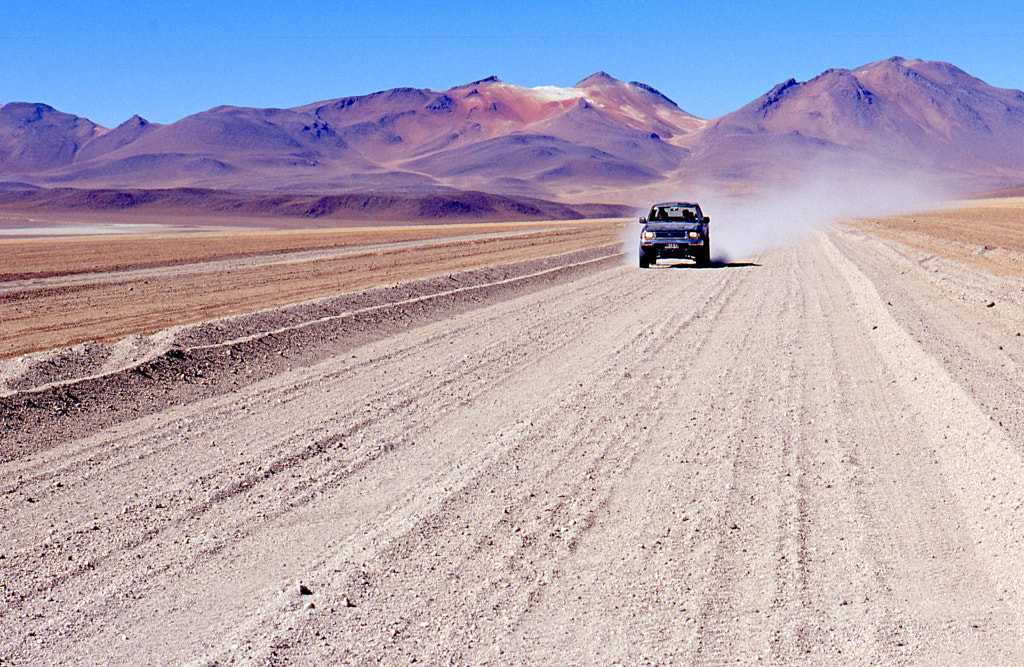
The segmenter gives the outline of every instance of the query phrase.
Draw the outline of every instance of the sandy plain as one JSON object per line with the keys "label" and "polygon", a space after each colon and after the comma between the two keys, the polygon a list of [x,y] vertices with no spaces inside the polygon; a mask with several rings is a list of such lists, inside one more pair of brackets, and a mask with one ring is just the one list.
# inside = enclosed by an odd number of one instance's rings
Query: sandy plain
{"label": "sandy plain", "polygon": [[0,252],[6,258],[0,271],[0,359],[92,340],[111,341],[132,334],[150,334],[173,325],[185,324],[423,277],[556,254],[617,241],[621,236],[621,221],[577,221],[365,227],[311,230],[222,230],[210,232],[0,240]]}
{"label": "sandy plain", "polygon": [[[351,294],[174,331],[173,345],[131,367],[2,396],[0,661],[6,664],[752,664],[1020,664],[1024,659],[1024,512],[1024,271],[1019,202],[959,208],[962,224],[921,216],[845,224],[739,263],[698,270],[683,262],[641,271],[625,260],[618,239],[529,258],[439,271]],[[525,227],[507,238],[477,240],[502,246],[541,231]],[[195,248],[196,265],[225,259],[215,250]],[[411,250],[440,240],[403,238]]]}

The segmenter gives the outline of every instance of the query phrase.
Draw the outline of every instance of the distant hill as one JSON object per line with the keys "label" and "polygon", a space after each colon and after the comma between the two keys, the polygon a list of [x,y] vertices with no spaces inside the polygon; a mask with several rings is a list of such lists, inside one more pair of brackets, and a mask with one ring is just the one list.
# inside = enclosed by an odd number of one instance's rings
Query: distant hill
{"label": "distant hill", "polygon": [[514,197],[480,192],[443,190],[431,193],[351,193],[324,195],[294,193],[278,194],[241,193],[222,190],[191,188],[133,189],[36,188],[0,190],[0,207],[29,214],[34,211],[66,211],[71,210],[125,213],[200,213],[212,216],[276,217],[377,222],[410,220],[452,222],[468,219],[484,221],[545,220],[562,220],[628,217],[635,212],[628,206],[612,204],[567,204],[520,196]]}
{"label": "distant hill", "polygon": [[709,122],[691,146],[695,155],[689,171],[750,174],[750,169],[774,164],[776,170],[790,168],[799,160],[842,162],[928,171],[980,183],[1021,180],[1024,173],[1024,92],[994,88],[946,63],[892,58],[851,70],[831,69],[803,84],[790,79],[738,110]]}
{"label": "distant hill", "polygon": [[650,194],[694,184],[747,188],[789,178],[812,165],[851,166],[869,170],[900,169],[936,174],[969,190],[1008,188],[1024,184],[1024,92],[994,88],[947,63],[893,58],[850,70],[832,69],[806,82],[785,81],[739,110],[711,120],[698,119],[646,84],[621,82],[601,71],[570,88],[523,88],[492,77],[444,91],[403,88],[284,109],[217,107],[167,125],[152,124],[136,116],[112,130],[42,104],[12,103],[0,106],[0,192],[34,187],[121,190],[194,188],[249,193],[323,195],[372,192],[400,196],[465,191],[539,200],[641,202]]}
{"label": "distant hill", "polygon": [[0,106],[0,174],[23,173],[29,175],[41,175],[52,169],[62,167],[72,163],[85,145],[107,133],[105,129],[86,119],[58,111],[47,105],[15,102]]}

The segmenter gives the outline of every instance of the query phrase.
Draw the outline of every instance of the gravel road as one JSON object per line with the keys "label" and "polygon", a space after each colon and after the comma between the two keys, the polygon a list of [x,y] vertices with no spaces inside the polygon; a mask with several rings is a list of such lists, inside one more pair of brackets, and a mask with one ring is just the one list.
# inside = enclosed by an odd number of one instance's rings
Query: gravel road
{"label": "gravel road", "polygon": [[973,264],[845,227],[743,263],[698,270],[685,263],[644,271],[616,262],[595,263],[572,278],[498,295],[277,370],[234,389],[202,394],[8,456],[0,468],[0,664],[495,664],[1024,664],[1024,460],[1024,296],[1020,276],[985,272]]}

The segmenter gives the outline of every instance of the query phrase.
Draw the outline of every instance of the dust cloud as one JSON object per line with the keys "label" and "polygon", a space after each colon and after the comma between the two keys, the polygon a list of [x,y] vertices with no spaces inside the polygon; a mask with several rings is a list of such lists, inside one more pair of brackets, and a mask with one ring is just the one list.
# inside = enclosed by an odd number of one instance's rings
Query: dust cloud
{"label": "dust cloud", "polygon": [[[710,228],[712,260],[718,264],[749,260],[760,252],[796,243],[815,232],[844,219],[886,216],[933,209],[948,203],[950,190],[942,183],[925,175],[891,172],[866,173],[862,170],[845,170],[833,167],[812,172],[808,170],[803,177],[790,179],[785,185],[763,186],[753,193],[741,194],[699,184],[664,193],[658,201],[696,201],[711,220]],[[630,228],[628,244],[630,258],[638,254],[637,241],[639,226]]]}
{"label": "dust cloud", "polygon": [[745,260],[762,251],[795,243],[815,232],[843,219],[886,216],[933,208],[941,204],[940,188],[930,181],[907,180],[898,176],[878,177],[839,173],[824,173],[801,183],[799,187],[754,195],[740,200],[733,198],[706,197],[705,213],[712,217],[711,235],[713,260],[720,262]]}

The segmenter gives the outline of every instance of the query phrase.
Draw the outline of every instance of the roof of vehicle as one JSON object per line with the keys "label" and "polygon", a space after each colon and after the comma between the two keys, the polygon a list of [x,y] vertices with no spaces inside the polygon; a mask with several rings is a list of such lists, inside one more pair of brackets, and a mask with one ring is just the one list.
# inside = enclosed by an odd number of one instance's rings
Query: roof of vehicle
{"label": "roof of vehicle", "polygon": [[677,202],[664,202],[660,203],[652,204],[652,208],[656,207],[671,206],[694,207],[699,207],[699,205],[695,203]]}

